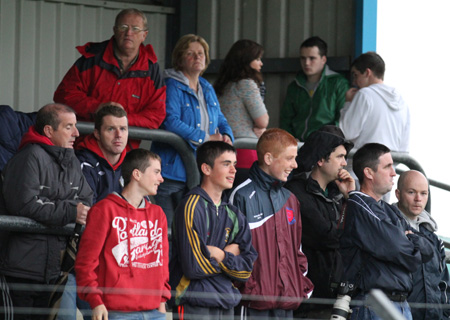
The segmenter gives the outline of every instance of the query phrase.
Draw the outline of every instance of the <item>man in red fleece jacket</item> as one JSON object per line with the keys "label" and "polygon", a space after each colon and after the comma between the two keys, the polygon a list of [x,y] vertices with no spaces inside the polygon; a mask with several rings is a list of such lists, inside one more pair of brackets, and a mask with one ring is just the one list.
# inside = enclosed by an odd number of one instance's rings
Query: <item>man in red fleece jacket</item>
{"label": "man in red fleece jacket", "polygon": [[[54,101],[67,104],[77,112],[78,119],[84,121],[92,121],[94,114],[99,107],[106,104],[112,104],[123,107],[127,112],[130,126],[135,126],[153,129],[158,128],[166,117],[166,90],[154,50],[152,46],[143,44],[149,32],[146,15],[141,11],[132,7],[121,11],[116,17],[113,29],[114,35],[108,40],[98,43],[90,42],[77,48],[81,56],[69,70],[57,88],[54,94]],[[134,141],[133,147],[139,147],[138,141]]]}
{"label": "man in red fleece jacket", "polygon": [[[169,251],[167,228],[167,222],[162,208],[145,200],[147,195],[156,195],[159,184],[163,182],[161,174],[161,161],[158,155],[143,149],[135,149],[128,153],[122,165],[122,174],[125,186],[121,193],[112,193],[92,207],[89,213],[85,229],[80,245],[75,265],[76,275],[80,298],[88,302],[93,310],[92,315],[94,320],[129,319],[165,319],[165,302],[170,298],[169,273],[168,269]],[[137,318],[136,311],[142,316]]]}

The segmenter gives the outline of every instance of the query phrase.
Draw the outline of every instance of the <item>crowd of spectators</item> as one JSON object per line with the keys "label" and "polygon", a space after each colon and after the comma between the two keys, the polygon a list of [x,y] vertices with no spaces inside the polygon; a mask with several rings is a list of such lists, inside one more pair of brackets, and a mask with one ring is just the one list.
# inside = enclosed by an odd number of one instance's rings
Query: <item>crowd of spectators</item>
{"label": "crowd of spectators", "polygon": [[[280,110],[280,128],[269,128],[269,115],[264,102],[266,91],[262,73],[264,47],[251,40],[238,40],[228,51],[213,87],[202,75],[210,62],[208,42],[197,34],[182,35],[172,53],[172,67],[161,72],[152,46],[143,44],[149,32],[146,16],[138,9],[124,9],[117,15],[110,40],[77,47],[81,55],[57,86],[53,101],[29,116],[2,106],[0,111],[11,120],[3,140],[8,143],[8,152],[1,151],[1,213],[27,217],[51,228],[76,223],[76,234],[85,225],[84,233],[75,239],[47,233],[9,232],[0,238],[0,280],[4,315],[16,319],[49,319],[48,309],[53,308],[52,319],[76,320],[80,309],[86,319],[165,319],[168,306],[176,319],[294,319],[329,319],[335,311],[330,303],[304,303],[308,298],[336,299],[338,286],[351,283],[350,295],[355,302],[351,319],[381,319],[366,302],[370,289],[381,289],[406,319],[449,319],[447,293],[450,282],[442,241],[436,236],[437,224],[424,208],[428,198],[428,181],[422,173],[410,170],[400,176],[396,193],[399,203],[392,205],[382,199],[394,186],[395,169],[391,151],[409,152],[410,113],[399,92],[384,83],[385,61],[375,52],[364,53],[351,64],[352,89],[346,77],[328,69],[326,42],[317,36],[306,39],[299,48],[301,70],[287,89],[286,99]],[[169,143],[152,143],[152,151],[139,149],[140,141],[128,139],[128,126],[169,130],[184,139],[196,157],[201,179],[200,185],[188,191],[187,173],[180,155]],[[257,138],[256,150],[234,149],[234,138]],[[77,120],[95,122],[94,133],[80,137],[76,126]],[[49,304],[52,290],[58,283],[64,286],[57,305]],[[440,304],[440,308],[411,309],[407,301]],[[67,270],[62,267],[63,257],[72,252],[72,263]],[[353,172],[346,161],[353,146],[358,150],[353,158]],[[51,290],[40,291],[40,286],[49,286]],[[6,133],[16,139],[5,139]],[[173,235],[169,244],[169,228]]]}

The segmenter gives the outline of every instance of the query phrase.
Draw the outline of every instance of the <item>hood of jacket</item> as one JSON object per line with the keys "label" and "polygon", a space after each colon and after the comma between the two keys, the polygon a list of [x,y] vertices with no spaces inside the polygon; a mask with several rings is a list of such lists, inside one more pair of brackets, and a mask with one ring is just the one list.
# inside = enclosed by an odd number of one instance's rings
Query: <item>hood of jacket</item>
{"label": "hood of jacket", "polygon": [[[297,73],[295,80],[296,84],[301,87],[305,87],[305,86],[307,82],[307,77],[305,74],[302,69]],[[325,65],[322,71],[321,77],[319,81],[319,83],[325,78],[331,76],[339,75],[338,73],[332,70],[325,64]]]}
{"label": "hood of jacket", "polygon": [[31,144],[38,144],[64,168],[72,163],[73,157],[75,157],[74,149],[56,146],[53,144],[49,138],[40,134],[36,131],[35,126],[31,126],[28,131],[24,136],[19,147],[19,150]]}
{"label": "hood of jacket", "polygon": [[182,71],[178,71],[172,68],[170,69],[168,69],[164,70],[163,75],[164,80],[168,78],[171,78],[186,85],[187,86],[189,86],[189,79],[184,75]]}
{"label": "hood of jacket", "polygon": [[[386,103],[389,107],[390,109],[395,110],[400,110],[407,107],[402,97],[399,93],[398,90],[383,83],[377,83],[379,84],[374,84],[367,87],[367,88],[367,90],[371,90],[377,93]],[[365,90],[366,88],[362,88],[361,90]]]}
{"label": "hood of jacket", "polygon": [[119,161],[114,165],[113,165],[107,160],[99,146],[98,142],[93,133],[86,136],[77,144],[76,149],[80,150],[85,149],[86,149],[95,154],[99,157],[105,160],[108,164],[114,171],[118,169],[121,165],[126,155],[126,147],[122,152]]}
{"label": "hood of jacket", "polygon": [[[430,213],[429,213],[425,210],[423,210],[419,215],[418,217],[417,224],[419,226],[421,225],[426,228],[430,231],[435,233],[438,229],[436,221],[432,218]],[[416,226],[412,225],[411,221],[398,207],[398,202],[393,204],[396,208],[397,207],[406,220],[411,226],[415,227]]]}
{"label": "hood of jacket", "polygon": [[53,142],[47,137],[38,133],[36,130],[35,126],[33,124],[28,130],[23,137],[19,146],[19,150],[23,148],[25,146],[33,143],[45,145],[54,146]]}

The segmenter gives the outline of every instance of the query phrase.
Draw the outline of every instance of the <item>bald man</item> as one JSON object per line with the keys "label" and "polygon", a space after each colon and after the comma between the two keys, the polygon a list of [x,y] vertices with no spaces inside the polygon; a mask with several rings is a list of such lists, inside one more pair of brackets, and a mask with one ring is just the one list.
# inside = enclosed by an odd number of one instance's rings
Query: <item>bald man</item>
{"label": "bald man", "polygon": [[[398,202],[395,204],[399,209],[413,229],[420,233],[432,243],[435,251],[432,259],[421,266],[413,275],[413,289],[408,298],[409,303],[415,303],[446,304],[449,308],[449,273],[445,260],[445,253],[443,243],[435,233],[437,229],[437,225],[435,221],[425,209],[429,194],[429,190],[428,181],[424,175],[418,171],[410,170],[401,174],[398,182],[398,186],[395,192]],[[436,307],[430,308],[417,308],[411,306],[413,320],[438,319],[448,319],[450,315],[450,310],[445,310]]]}

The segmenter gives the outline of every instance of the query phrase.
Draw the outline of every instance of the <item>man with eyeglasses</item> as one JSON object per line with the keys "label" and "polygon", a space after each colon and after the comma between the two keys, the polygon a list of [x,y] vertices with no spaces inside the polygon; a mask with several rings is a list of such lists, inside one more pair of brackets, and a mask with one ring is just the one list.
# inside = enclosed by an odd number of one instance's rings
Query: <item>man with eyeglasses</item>
{"label": "man with eyeglasses", "polygon": [[[67,73],[54,93],[54,101],[70,105],[77,113],[78,119],[82,121],[93,121],[93,115],[100,106],[107,105],[115,105],[123,107],[127,111],[129,126],[137,126],[152,129],[158,128],[165,117],[166,88],[163,82],[156,55],[151,45],[142,45],[148,34],[147,20],[143,12],[137,9],[130,8],[122,10],[116,17],[113,38],[100,43],[88,43],[77,48],[82,55]],[[134,140],[133,147],[137,147],[138,143]]]}

